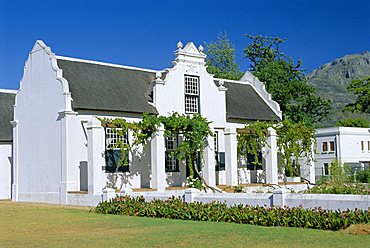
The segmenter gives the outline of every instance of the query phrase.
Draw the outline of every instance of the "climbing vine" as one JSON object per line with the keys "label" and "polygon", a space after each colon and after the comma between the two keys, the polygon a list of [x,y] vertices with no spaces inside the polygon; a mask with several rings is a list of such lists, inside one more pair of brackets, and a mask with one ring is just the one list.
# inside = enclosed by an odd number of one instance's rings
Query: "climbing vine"
{"label": "climbing vine", "polygon": [[279,169],[284,168],[286,176],[300,176],[300,169],[299,158],[304,158],[307,160],[313,160],[313,155],[312,146],[315,141],[314,138],[314,128],[307,126],[303,123],[294,123],[288,120],[285,120],[277,125],[276,132],[278,137],[277,142],[278,149],[278,153],[281,159],[279,165]]}
{"label": "climbing vine", "polygon": [[262,149],[266,144],[266,138],[268,134],[268,128],[272,126],[272,123],[266,122],[257,121],[246,125],[244,129],[239,131],[237,136],[238,144],[237,151],[239,157],[245,157],[248,155],[253,155],[256,160],[250,162],[256,166],[262,166],[262,162],[258,160],[258,156]]}
{"label": "climbing vine", "polygon": [[[102,125],[114,127],[118,135],[124,135],[130,129],[133,135],[132,143],[125,144],[121,141],[118,142],[116,146],[120,148],[122,152],[128,150],[132,151],[138,145],[146,146],[158,131],[161,124],[164,129],[164,137],[181,137],[182,141],[178,143],[178,145],[169,155],[174,157],[179,160],[185,162],[189,170],[190,177],[193,178],[197,175],[206,187],[211,188],[206,182],[202,176],[198,168],[197,159],[203,157],[203,151],[207,145],[207,138],[209,135],[213,136],[213,133],[210,128],[208,120],[199,114],[189,115],[174,113],[169,116],[157,116],[144,114],[141,121],[131,123],[122,118],[111,119],[107,118],[101,118]],[[119,162],[119,166],[125,165],[125,160]]]}
{"label": "climbing vine", "polygon": [[314,129],[301,123],[294,123],[288,120],[285,120],[277,124],[257,121],[251,124],[247,124],[243,130],[238,133],[238,157],[244,157],[249,154],[253,154],[255,159],[256,160],[251,162],[257,165],[261,165],[261,161],[258,160],[258,153],[267,145],[266,138],[268,135],[268,128],[271,127],[275,129],[277,134],[277,143],[278,155],[280,159],[279,164],[279,168],[280,172],[284,171],[287,176],[300,176],[300,164],[298,163],[298,159],[303,157],[307,160],[313,160],[312,146],[314,141]]}

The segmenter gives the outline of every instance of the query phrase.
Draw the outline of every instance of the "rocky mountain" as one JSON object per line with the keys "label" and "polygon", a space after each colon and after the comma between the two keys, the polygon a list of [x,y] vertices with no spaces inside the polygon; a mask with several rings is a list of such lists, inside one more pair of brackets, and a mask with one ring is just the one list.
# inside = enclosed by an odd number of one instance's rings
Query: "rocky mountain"
{"label": "rocky mountain", "polygon": [[308,82],[316,87],[319,95],[325,98],[332,100],[334,108],[328,119],[320,124],[320,126],[332,126],[339,120],[347,118],[361,117],[370,120],[370,115],[366,114],[361,115],[344,112],[342,111],[346,104],[354,102],[355,95],[347,91],[347,87],[352,80],[364,78],[370,76],[370,52],[363,52],[359,54],[347,55],[341,58],[336,59],[329,63],[323,65],[309,74],[307,76]]}

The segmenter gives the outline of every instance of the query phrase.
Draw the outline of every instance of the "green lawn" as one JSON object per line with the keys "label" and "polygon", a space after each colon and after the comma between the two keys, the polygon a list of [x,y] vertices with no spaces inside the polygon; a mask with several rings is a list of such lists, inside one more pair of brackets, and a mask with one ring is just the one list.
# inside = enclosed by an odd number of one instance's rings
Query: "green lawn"
{"label": "green lawn", "polygon": [[370,243],[370,235],[351,235],[337,232],[295,228],[263,227],[230,223],[201,222],[133,217],[95,214],[89,212],[87,208],[75,208],[41,204],[12,203],[8,201],[0,201],[0,247],[128,247],[266,247],[367,247]]}

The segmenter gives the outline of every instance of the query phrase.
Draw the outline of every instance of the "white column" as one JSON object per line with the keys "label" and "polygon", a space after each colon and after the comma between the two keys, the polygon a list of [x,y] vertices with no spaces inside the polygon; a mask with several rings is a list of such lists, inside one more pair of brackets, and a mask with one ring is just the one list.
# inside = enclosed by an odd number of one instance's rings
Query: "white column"
{"label": "white column", "polygon": [[71,190],[68,174],[71,169],[69,168],[71,165],[69,160],[70,140],[71,139],[70,134],[70,125],[71,117],[75,116],[76,114],[75,112],[71,111],[61,111],[63,112],[59,112],[59,117],[61,118],[62,130],[62,137],[61,139],[62,143],[61,147],[62,151],[61,152],[62,154],[61,159],[62,157],[61,166],[61,180],[59,189],[60,199],[60,204],[67,204],[67,195],[69,190]]}
{"label": "white column", "polygon": [[101,194],[103,189],[106,185],[107,180],[104,169],[105,164],[105,160],[103,155],[105,150],[104,134],[104,130],[99,119],[93,118],[87,123],[88,145],[88,194]]}
{"label": "white column", "polygon": [[[315,169],[314,160],[313,158],[309,158],[305,157],[308,155],[304,154],[306,155],[303,160],[303,175],[300,175],[303,177],[311,183],[315,183]],[[311,153],[313,157],[314,151],[315,142],[313,140],[311,147]]]}
{"label": "white column", "polygon": [[13,152],[12,157],[13,177],[12,190],[11,195],[12,201],[18,201],[18,192],[19,188],[18,183],[18,167],[19,169],[18,160],[18,121],[11,121],[11,123],[13,127],[13,148],[12,146]]}
{"label": "white column", "polygon": [[208,136],[207,139],[207,145],[204,150],[203,154],[204,160],[204,164],[202,170],[203,176],[205,180],[209,186],[214,187],[216,186],[215,164],[215,158],[214,141],[214,137],[212,136]]}
{"label": "white column", "polygon": [[229,186],[234,186],[238,185],[237,168],[237,137],[236,128],[234,127],[230,127],[225,129],[225,163],[226,181],[226,185]]}
{"label": "white column", "polygon": [[161,126],[153,139],[152,138],[151,145],[151,165],[152,173],[151,186],[153,189],[157,189],[157,191],[165,192],[163,191],[165,191],[166,181],[165,183],[166,178],[165,167],[165,145],[164,130],[162,126]]}
{"label": "white column", "polygon": [[265,152],[266,172],[266,183],[269,184],[278,184],[278,171],[277,150],[277,142],[276,131],[272,128],[268,128],[267,146],[265,148],[266,154]]}

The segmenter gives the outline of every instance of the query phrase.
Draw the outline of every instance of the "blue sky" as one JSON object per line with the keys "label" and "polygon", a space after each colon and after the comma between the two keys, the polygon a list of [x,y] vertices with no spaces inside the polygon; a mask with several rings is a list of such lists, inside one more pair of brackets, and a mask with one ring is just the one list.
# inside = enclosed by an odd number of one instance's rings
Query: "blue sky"
{"label": "blue sky", "polygon": [[295,59],[302,59],[304,68],[310,71],[325,63],[344,55],[370,50],[370,0],[354,0],[348,1],[330,0],[297,0],[223,1],[190,0],[184,1],[95,1],[91,0],[35,1],[0,0],[0,88],[17,89],[23,72],[23,66],[36,39],[42,39],[56,54],[61,55],[153,69],[162,69],[171,66],[174,51],[179,40],[185,42],[192,41],[197,45],[215,40],[218,33],[225,30],[237,49],[237,60],[242,70],[249,68],[249,62],[243,56],[243,50],[250,42],[243,34],[276,36],[286,38],[287,42],[282,47],[283,51]]}

